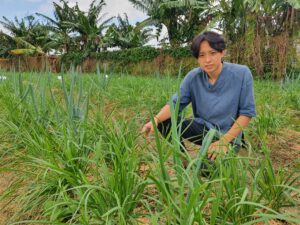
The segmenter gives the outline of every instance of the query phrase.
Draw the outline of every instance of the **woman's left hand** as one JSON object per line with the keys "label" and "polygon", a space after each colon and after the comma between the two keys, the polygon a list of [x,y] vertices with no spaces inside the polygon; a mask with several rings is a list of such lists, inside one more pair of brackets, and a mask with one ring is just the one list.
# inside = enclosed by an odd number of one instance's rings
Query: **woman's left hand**
{"label": "woman's left hand", "polygon": [[208,153],[208,159],[213,160],[215,160],[218,155],[225,155],[228,151],[228,144],[226,144],[222,143],[219,139],[219,141],[217,141],[213,143],[209,146]]}

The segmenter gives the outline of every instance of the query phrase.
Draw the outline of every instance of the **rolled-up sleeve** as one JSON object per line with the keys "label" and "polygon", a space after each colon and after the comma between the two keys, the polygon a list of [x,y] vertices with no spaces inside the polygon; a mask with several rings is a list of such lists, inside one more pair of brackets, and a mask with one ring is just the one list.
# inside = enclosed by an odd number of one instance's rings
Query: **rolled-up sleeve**
{"label": "rolled-up sleeve", "polygon": [[238,114],[239,116],[242,115],[250,117],[255,117],[256,115],[255,101],[254,97],[253,78],[251,72],[249,68],[247,68],[245,72],[242,86],[241,90],[239,103]]}

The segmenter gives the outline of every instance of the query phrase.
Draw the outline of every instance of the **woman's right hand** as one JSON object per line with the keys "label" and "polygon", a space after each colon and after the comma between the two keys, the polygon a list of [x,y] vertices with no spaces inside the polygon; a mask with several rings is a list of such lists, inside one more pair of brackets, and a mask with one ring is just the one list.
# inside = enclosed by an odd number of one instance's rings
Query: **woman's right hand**
{"label": "woman's right hand", "polygon": [[[150,121],[144,125],[142,129],[142,134],[143,132],[146,136],[150,136],[148,135],[154,133],[154,129],[153,125],[151,121]],[[155,126],[157,126],[158,122],[157,118],[156,117],[154,118]]]}

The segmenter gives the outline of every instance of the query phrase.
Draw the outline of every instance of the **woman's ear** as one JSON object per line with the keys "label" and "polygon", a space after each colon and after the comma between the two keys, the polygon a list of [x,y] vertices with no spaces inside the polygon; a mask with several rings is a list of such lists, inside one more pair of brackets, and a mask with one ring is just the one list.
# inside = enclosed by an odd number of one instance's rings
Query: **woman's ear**
{"label": "woman's ear", "polygon": [[226,50],[222,50],[221,55],[222,53],[222,57],[224,57],[226,53]]}

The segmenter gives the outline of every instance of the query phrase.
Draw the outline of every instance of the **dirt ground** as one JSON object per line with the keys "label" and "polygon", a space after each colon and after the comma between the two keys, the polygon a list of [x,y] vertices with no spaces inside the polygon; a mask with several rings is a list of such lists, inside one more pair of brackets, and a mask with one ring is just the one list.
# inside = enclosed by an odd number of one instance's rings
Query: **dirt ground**
{"label": "dirt ground", "polygon": [[9,201],[10,200],[1,200],[1,198],[5,193],[6,190],[10,185],[13,180],[13,175],[10,173],[4,172],[6,173],[0,173],[0,225],[4,225],[8,222],[7,221],[12,215],[14,211],[14,206],[13,208]]}
{"label": "dirt ground", "polygon": [[275,136],[276,137],[270,137],[269,141],[269,147],[272,151],[271,152],[271,158],[272,162],[275,167],[282,166],[288,167],[293,166],[298,166],[299,168],[300,162],[300,132],[295,131],[286,129],[287,130],[283,130],[280,134]]}

